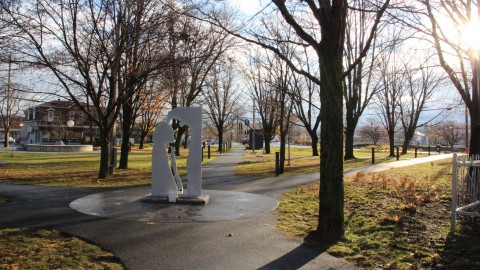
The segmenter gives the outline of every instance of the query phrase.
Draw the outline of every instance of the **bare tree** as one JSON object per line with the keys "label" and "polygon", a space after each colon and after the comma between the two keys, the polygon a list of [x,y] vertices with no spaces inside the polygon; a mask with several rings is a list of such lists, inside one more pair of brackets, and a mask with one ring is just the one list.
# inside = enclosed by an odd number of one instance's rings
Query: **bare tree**
{"label": "bare tree", "polygon": [[[262,128],[263,138],[265,142],[264,150],[266,154],[271,153],[270,144],[275,135],[276,130],[278,126],[278,116],[277,118],[278,110],[277,103],[279,92],[273,87],[271,73],[269,73],[271,67],[266,59],[263,59],[258,55],[251,58],[251,63],[247,68],[245,77],[246,76],[249,86],[251,98],[253,102],[254,112],[258,112],[260,119],[260,124]],[[254,133],[256,127],[253,127]]]}
{"label": "bare tree", "polygon": [[443,140],[450,145],[452,150],[453,150],[453,146],[457,141],[459,138],[458,124],[456,122],[452,121],[448,121],[440,124],[435,127],[434,133]]}
{"label": "bare tree", "polygon": [[[372,49],[368,56],[362,59],[358,63],[346,77],[345,82],[346,88],[344,92],[345,106],[345,152],[344,159],[347,160],[355,158],[353,150],[355,129],[361,116],[378,90],[379,85],[377,81],[372,81],[372,77],[375,65],[377,65],[376,60],[378,52],[383,48],[376,44],[379,40],[380,31],[383,26],[379,26],[373,37]],[[377,4],[376,1],[353,0],[348,3],[352,9],[347,16],[345,56],[345,64],[349,66],[359,58],[359,54],[363,52],[367,43],[369,36],[368,30],[375,21],[375,13],[370,11]]]}
{"label": "bare tree", "polygon": [[[206,24],[193,18],[191,14],[191,10],[179,8],[171,3],[170,10],[172,19],[169,23],[168,29],[170,42],[169,46],[170,56],[174,59],[180,59],[184,60],[181,66],[174,66],[169,70],[170,75],[168,81],[170,86],[171,106],[173,109],[179,106],[186,107],[190,107],[201,102],[197,99],[201,95],[209,74],[217,63],[229,48],[233,46],[232,39],[229,35],[220,28],[210,24]],[[176,155],[180,155],[179,151],[183,134],[188,135],[186,126],[180,126],[177,122],[173,122],[173,128],[177,130],[176,135]],[[180,39],[183,39],[183,44],[179,44]]]}
{"label": "bare tree", "polygon": [[204,98],[208,109],[207,114],[213,126],[208,125],[213,134],[217,136],[219,144],[218,151],[220,151],[224,141],[224,135],[226,131],[232,128],[235,120],[233,116],[238,97],[237,90],[237,85],[235,85],[236,75],[235,77],[236,70],[234,67],[234,63],[230,61],[226,61],[221,65],[217,65],[217,67],[213,69],[213,72],[208,80],[209,81],[205,88]]}
{"label": "bare tree", "polygon": [[[269,55],[268,59],[269,65],[269,77],[271,80],[271,88],[277,93],[275,103],[277,114],[278,127],[280,138],[280,148],[279,173],[283,174],[285,165],[286,145],[287,135],[291,126],[291,118],[293,107],[293,103],[290,97],[291,89],[297,86],[293,80],[293,72],[286,63],[282,61],[277,55]],[[299,93],[299,90],[294,91]]]}
{"label": "bare tree", "polygon": [[[102,0],[98,1],[89,0],[81,3],[71,0],[56,1],[52,2],[40,0],[33,5],[26,4],[20,8],[12,8],[2,2],[2,10],[6,15],[1,18],[18,32],[15,37],[18,41],[15,52],[23,57],[22,61],[50,72],[56,80],[49,82],[59,87],[55,91],[65,92],[68,96],[98,128],[100,137],[101,154],[99,178],[105,178],[108,172],[110,152],[113,141],[115,125],[122,106],[132,104],[133,95],[139,90],[146,79],[145,72],[159,67],[143,64],[148,63],[165,64],[165,56],[160,54],[151,54],[145,50],[146,46],[140,46],[157,41],[161,43],[163,36],[159,33],[152,34],[152,25],[161,23],[161,13],[156,12],[158,2],[148,0],[124,2]],[[137,58],[140,54],[146,58]],[[124,112],[124,117],[130,114]],[[88,105],[84,106],[85,101]]]}
{"label": "bare tree", "polygon": [[138,112],[140,119],[139,123],[140,127],[140,142],[139,149],[143,149],[146,138],[148,134],[154,131],[154,129],[161,120],[166,111],[168,99],[168,95],[167,91],[162,91],[163,89],[161,84],[157,79],[152,79],[147,82],[144,89],[141,93],[138,104]]}
{"label": "bare tree", "polygon": [[[318,100],[320,91],[319,86],[304,76],[293,73],[293,85],[289,92],[293,105],[295,115],[309,134],[312,142],[312,156],[319,156],[318,149],[318,134],[317,134],[320,124],[320,113],[319,100]],[[314,73],[311,68],[310,63],[306,62],[306,68],[310,73]],[[305,55],[307,55],[305,50]]]}
{"label": "bare tree", "polygon": [[403,69],[404,67],[398,58],[397,60],[398,55],[396,50],[392,49],[389,53],[383,54],[380,58],[379,74],[378,74],[376,79],[380,81],[380,89],[376,95],[377,103],[376,110],[379,119],[386,131],[388,136],[390,148],[390,156],[395,157],[395,136],[400,120],[399,112],[400,100],[404,93],[405,89],[405,74]]}
{"label": "bare tree", "polygon": [[402,154],[406,154],[408,148],[418,126],[418,122],[423,111],[426,105],[430,100],[433,94],[442,83],[443,78],[435,71],[435,67],[429,66],[428,59],[423,63],[422,63],[417,67],[414,66],[413,61],[408,62],[404,61],[405,82],[405,90],[404,95],[400,97],[398,109],[399,109],[399,115],[404,134],[404,138],[402,150]]}
{"label": "bare tree", "polygon": [[[23,44],[18,47],[17,53],[24,56],[24,61],[45,69],[50,70],[57,80],[59,85],[67,92],[70,97],[99,128],[101,141],[101,158],[98,178],[106,178],[108,170],[110,145],[113,136],[112,131],[119,112],[119,106],[117,82],[120,56],[123,45],[120,36],[120,27],[121,13],[119,7],[114,3],[108,3],[104,1],[87,1],[84,6],[75,1],[37,1],[35,5],[26,5],[21,8],[13,8],[2,4],[2,11],[9,16],[2,17],[20,33],[16,38]],[[80,97],[88,96],[96,110],[92,112],[81,105]]]}
{"label": "bare tree", "polygon": [[125,19],[122,20],[125,43],[125,48],[121,63],[121,71],[118,80],[119,89],[126,97],[123,101],[121,114],[122,142],[119,169],[128,169],[129,141],[139,113],[141,102],[144,97],[145,84],[159,73],[163,72],[171,66],[179,64],[168,57],[164,42],[167,41],[163,37],[167,31],[165,26],[170,18],[163,13],[164,5],[160,5],[158,1],[148,0],[140,0],[142,1],[125,2]]}
{"label": "bare tree", "polygon": [[4,128],[4,134],[5,138],[4,147],[9,147],[9,143],[10,131],[11,126],[16,117],[21,111],[22,92],[18,91],[14,86],[11,80],[12,61],[10,55],[8,63],[7,81],[5,85],[0,88],[0,111],[1,123]]}
{"label": "bare tree", "polygon": [[[439,61],[444,70],[463,100],[467,107],[470,115],[470,154],[475,155],[480,154],[480,50],[478,50],[478,44],[468,44],[467,36],[471,36],[478,35],[478,25],[475,33],[467,33],[468,28],[472,26],[475,22],[475,18],[480,17],[480,6],[478,1],[468,0],[418,0],[426,9],[426,14],[429,20],[429,25],[422,24],[422,13],[417,12],[415,17],[411,16],[412,20],[409,25],[417,28],[420,32],[427,33],[433,40],[433,45],[437,52]],[[449,30],[453,27],[460,34],[454,35]]]}
{"label": "bare tree", "polygon": [[383,127],[376,121],[372,119],[370,119],[365,125],[360,128],[360,134],[365,137],[373,141],[373,145],[377,145],[378,141],[384,137],[385,133]]}
{"label": "bare tree", "polygon": [[[320,116],[322,125],[321,129],[320,188],[320,195],[318,225],[312,236],[326,240],[340,240],[344,234],[344,201],[343,178],[343,140],[339,140],[343,135],[343,80],[367,53],[380,20],[390,1],[387,0],[375,7],[376,17],[370,29],[370,34],[366,41],[366,45],[355,61],[348,67],[343,67],[343,58],[345,39],[345,29],[348,10],[348,1],[344,0],[316,1],[310,0],[298,1],[271,0],[277,10],[267,10],[268,16],[279,14],[278,20],[286,23],[295,34],[290,38],[281,41],[311,48],[318,60],[320,72],[319,76],[309,73],[283,53],[278,47],[279,42],[268,35],[263,35],[257,28],[247,33],[241,33],[231,30],[229,32],[248,41],[259,45],[275,53],[296,72],[306,76],[321,87],[320,95],[321,109]],[[221,24],[218,20],[209,16],[212,23]],[[200,11],[210,6],[203,2]]]}

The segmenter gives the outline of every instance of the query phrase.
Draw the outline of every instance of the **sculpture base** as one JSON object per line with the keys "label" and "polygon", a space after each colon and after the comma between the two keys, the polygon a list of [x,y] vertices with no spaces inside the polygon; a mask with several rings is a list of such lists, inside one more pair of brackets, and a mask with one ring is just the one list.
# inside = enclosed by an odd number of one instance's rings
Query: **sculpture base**
{"label": "sculpture base", "polygon": [[203,194],[201,195],[196,197],[192,197],[182,196],[177,198],[175,202],[170,202],[168,197],[166,196],[153,196],[149,195],[141,199],[142,202],[161,203],[185,204],[192,205],[200,205],[207,204],[209,201],[209,195],[205,195]]}

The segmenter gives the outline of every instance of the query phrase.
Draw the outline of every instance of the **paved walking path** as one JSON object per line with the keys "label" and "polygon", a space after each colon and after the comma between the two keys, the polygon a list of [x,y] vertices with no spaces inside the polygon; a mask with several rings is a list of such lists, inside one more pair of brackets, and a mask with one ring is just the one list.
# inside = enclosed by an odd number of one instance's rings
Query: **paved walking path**
{"label": "paved walking path", "polygon": [[[114,190],[127,190],[125,189],[104,189],[28,186],[1,184],[0,195],[11,198],[10,202],[0,206],[0,228],[22,227],[55,229],[87,239],[114,253],[128,269],[317,269],[356,269],[352,265],[345,261],[320,252],[298,241],[279,234],[274,227],[276,216],[276,211],[246,219],[230,221],[170,223],[102,218],[81,214],[68,207],[69,203],[79,198],[92,194]],[[243,150],[237,149],[224,154],[203,168],[203,189],[224,190],[264,195],[279,199],[285,191],[299,185],[312,183],[319,180],[319,173],[289,177],[276,177],[261,179],[233,176],[234,166],[240,162]],[[447,158],[447,154],[408,161],[385,163],[361,169],[365,171],[385,170],[393,166],[408,166],[412,163],[429,162],[436,158]],[[354,173],[353,169],[345,174]]]}

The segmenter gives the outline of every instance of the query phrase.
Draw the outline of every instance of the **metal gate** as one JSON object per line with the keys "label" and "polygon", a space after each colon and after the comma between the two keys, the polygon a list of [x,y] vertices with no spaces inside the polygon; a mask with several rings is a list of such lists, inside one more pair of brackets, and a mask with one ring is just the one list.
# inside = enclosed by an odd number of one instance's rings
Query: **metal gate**
{"label": "metal gate", "polygon": [[457,156],[457,154],[453,154],[452,179],[452,189],[451,212],[451,232],[454,232],[456,227],[456,220],[458,215],[474,217],[480,217],[480,171],[480,157]]}

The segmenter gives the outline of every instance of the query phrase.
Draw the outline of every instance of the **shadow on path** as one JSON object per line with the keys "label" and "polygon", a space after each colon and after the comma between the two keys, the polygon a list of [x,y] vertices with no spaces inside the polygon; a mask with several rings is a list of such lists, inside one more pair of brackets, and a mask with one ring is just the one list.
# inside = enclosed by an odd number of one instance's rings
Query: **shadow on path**
{"label": "shadow on path", "polygon": [[303,243],[301,245],[289,252],[277,259],[257,269],[260,270],[290,270],[299,269],[313,260],[325,251],[323,250],[318,250],[311,247]]}

